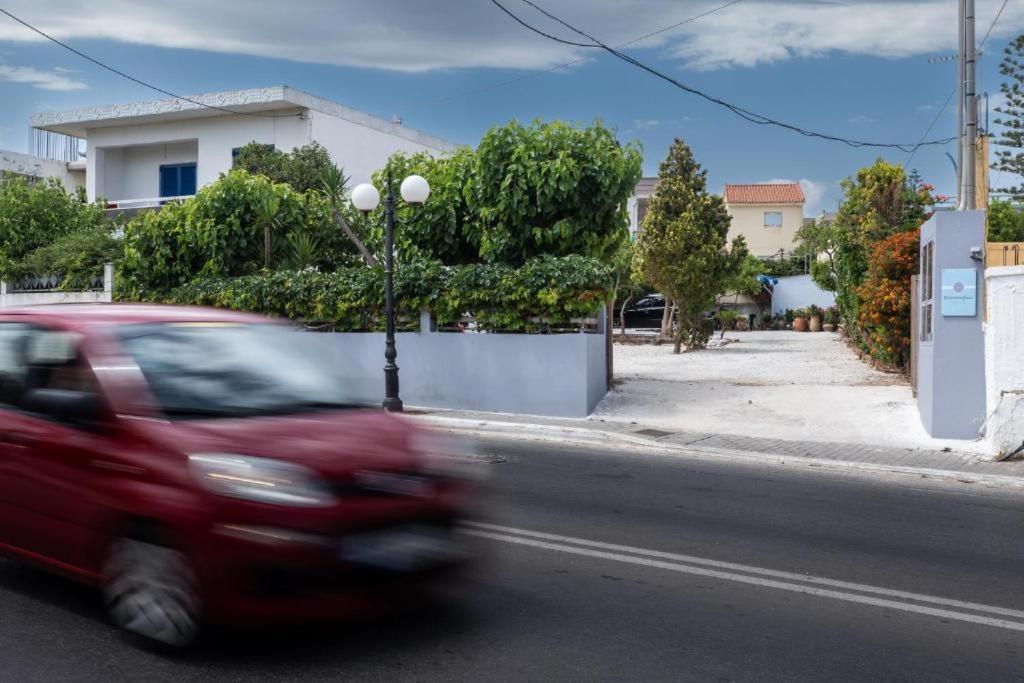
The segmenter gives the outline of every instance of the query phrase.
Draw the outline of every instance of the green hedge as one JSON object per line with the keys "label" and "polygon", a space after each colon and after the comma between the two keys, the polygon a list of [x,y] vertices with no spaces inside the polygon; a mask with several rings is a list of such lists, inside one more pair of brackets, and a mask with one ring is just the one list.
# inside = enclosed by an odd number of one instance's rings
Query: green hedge
{"label": "green hedge", "polygon": [[[501,264],[481,264],[447,267],[431,260],[407,263],[395,268],[396,314],[404,328],[415,328],[421,308],[430,310],[440,325],[458,322],[465,313],[473,316],[479,329],[506,332],[535,332],[570,326],[572,320],[593,314],[607,297],[614,283],[609,267],[596,260],[576,255],[564,257],[539,257],[517,268]],[[276,272],[232,278],[200,279],[178,288],[166,297],[152,297],[182,304],[214,306],[289,318],[311,326],[340,331],[381,330],[384,325],[384,274],[381,268],[347,267],[328,274],[312,270]]]}

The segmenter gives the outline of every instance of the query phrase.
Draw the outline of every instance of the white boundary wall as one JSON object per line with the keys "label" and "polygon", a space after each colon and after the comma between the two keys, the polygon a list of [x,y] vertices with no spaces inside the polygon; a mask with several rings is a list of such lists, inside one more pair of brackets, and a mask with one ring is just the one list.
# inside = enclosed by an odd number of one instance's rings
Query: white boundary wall
{"label": "white boundary wall", "polygon": [[823,308],[828,308],[835,304],[835,294],[821,289],[813,280],[810,275],[777,277],[778,283],[773,287],[772,306],[772,315],[783,313],[788,309],[796,309],[808,307],[813,304]]}
{"label": "white boundary wall", "polygon": [[994,453],[1003,454],[1017,449],[1024,441],[1024,266],[988,268],[985,273],[987,319],[985,323],[986,412],[985,438],[991,445]]}
{"label": "white boundary wall", "polygon": [[[397,333],[396,337],[401,397],[406,405],[413,406],[570,417],[588,416],[607,391],[606,339],[604,333],[528,334],[453,333],[430,331],[429,318],[425,316],[420,332]],[[311,339],[332,357],[352,384],[355,398],[377,403],[384,399],[384,333],[328,333],[310,332]]]}
{"label": "white boundary wall", "polygon": [[0,308],[18,306],[25,306],[70,303],[108,303],[112,301],[113,282],[114,274],[113,264],[105,264],[104,269],[104,285],[102,290],[78,291],[37,291],[15,292],[10,291],[10,285],[6,282],[0,282]]}

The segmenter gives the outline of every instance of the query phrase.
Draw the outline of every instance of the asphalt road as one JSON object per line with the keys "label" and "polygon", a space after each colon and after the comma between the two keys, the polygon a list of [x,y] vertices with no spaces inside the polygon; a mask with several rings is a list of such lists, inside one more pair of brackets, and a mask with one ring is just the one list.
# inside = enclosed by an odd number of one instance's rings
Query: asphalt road
{"label": "asphalt road", "polygon": [[849,477],[777,466],[759,466],[496,440],[482,445],[482,453],[502,462],[491,465],[489,503],[471,532],[488,556],[447,602],[399,616],[326,628],[272,629],[249,635],[217,634],[186,655],[171,657],[139,648],[106,624],[94,593],[36,571],[0,561],[0,680],[205,680],[216,679],[535,680],[1022,680],[1024,668],[1024,494],[902,478]]}

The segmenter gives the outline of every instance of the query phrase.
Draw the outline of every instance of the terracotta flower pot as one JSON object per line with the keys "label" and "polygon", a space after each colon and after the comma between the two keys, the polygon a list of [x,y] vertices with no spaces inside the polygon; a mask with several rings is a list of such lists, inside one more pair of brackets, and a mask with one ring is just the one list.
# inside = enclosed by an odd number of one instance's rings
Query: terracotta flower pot
{"label": "terracotta flower pot", "polygon": [[830,323],[826,323],[822,325],[822,327],[823,331],[828,332],[834,332],[836,328],[835,324]]}
{"label": "terracotta flower pot", "polygon": [[821,320],[820,316],[810,316],[809,323],[809,328],[811,332],[820,332],[822,328],[821,325]]}
{"label": "terracotta flower pot", "polygon": [[799,332],[804,332],[808,331],[808,322],[806,318],[802,317],[795,317],[793,321],[793,330]]}

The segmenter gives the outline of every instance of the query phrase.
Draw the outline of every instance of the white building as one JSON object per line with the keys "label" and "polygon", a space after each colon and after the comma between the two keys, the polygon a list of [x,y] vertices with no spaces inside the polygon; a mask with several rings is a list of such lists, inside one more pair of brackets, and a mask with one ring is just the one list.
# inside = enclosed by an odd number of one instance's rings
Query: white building
{"label": "white building", "polygon": [[231,169],[235,150],[254,140],[286,152],[316,140],[325,147],[354,185],[368,180],[393,152],[428,152],[436,155],[456,150],[455,143],[361,112],[287,86],[212,93],[189,98],[204,106],[179,99],[170,99],[36,114],[30,118],[32,128],[86,140],[85,183],[89,199],[105,198],[113,208],[124,209],[158,205],[163,198],[189,196]]}
{"label": "white building", "polygon": [[74,193],[78,187],[85,187],[85,161],[67,161],[30,155],[4,150],[0,150],[0,183],[7,176],[21,176],[38,179],[47,178],[57,178],[62,182],[69,193]]}
{"label": "white building", "polygon": [[636,234],[639,232],[649,207],[650,197],[653,195],[658,183],[658,176],[653,177],[645,177],[641,178],[637,185],[633,194],[628,200],[627,205],[627,210],[629,214],[630,224],[629,228],[631,237],[635,239]]}

